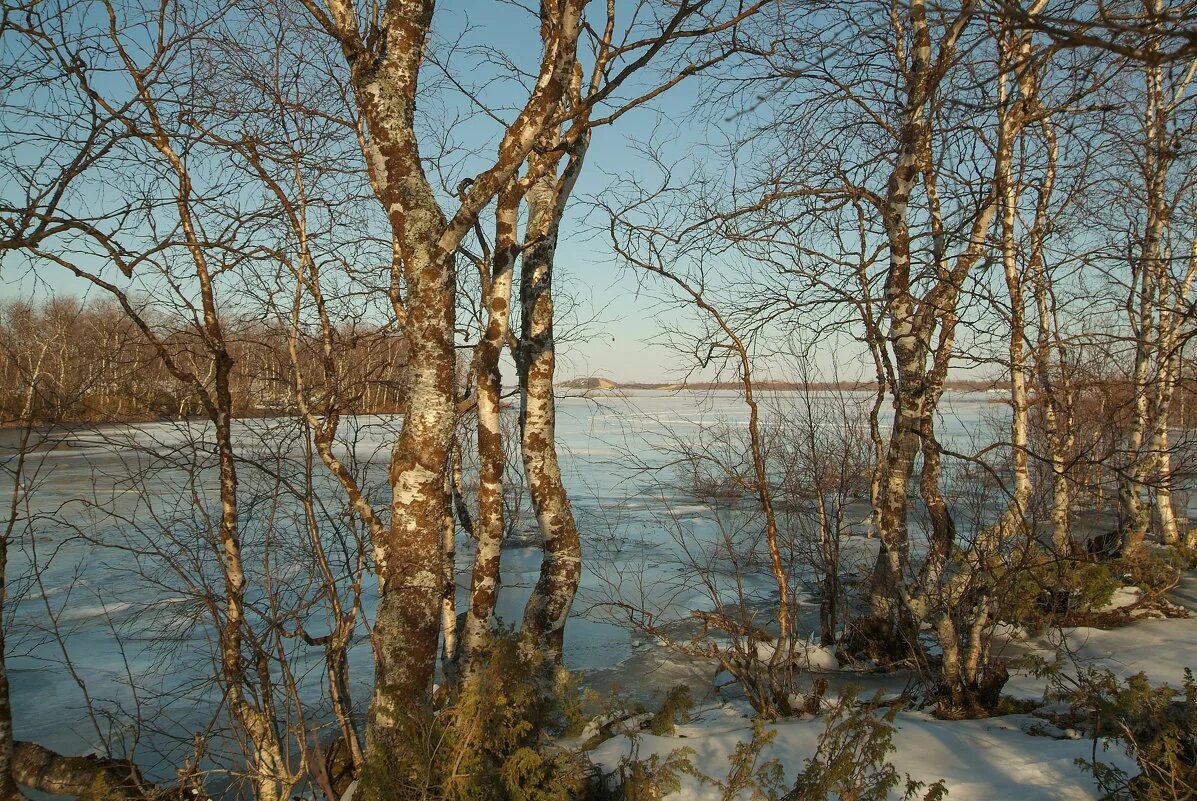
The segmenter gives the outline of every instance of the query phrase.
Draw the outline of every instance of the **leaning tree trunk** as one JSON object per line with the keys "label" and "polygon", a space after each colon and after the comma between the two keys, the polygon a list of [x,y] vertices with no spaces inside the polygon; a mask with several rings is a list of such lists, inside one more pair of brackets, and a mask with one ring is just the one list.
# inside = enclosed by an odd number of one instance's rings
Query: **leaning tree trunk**
{"label": "leaning tree trunk", "polygon": [[106,801],[145,801],[149,799],[173,796],[181,798],[198,794],[200,788],[161,788],[145,781],[136,765],[128,761],[86,756],[64,756],[32,742],[19,742],[14,745],[12,756],[12,768],[17,781],[40,792],[53,795],[79,798],[83,797]]}
{"label": "leaning tree trunk", "polygon": [[521,441],[524,467],[530,494],[543,539],[543,559],[539,579],[525,608],[523,632],[527,645],[544,653],[558,670],[562,667],[564,628],[581,577],[581,547],[575,519],[562,478],[556,450],[554,382],[555,360],[552,281],[559,223],[587,146],[583,141],[572,155],[560,180],[551,168],[527,191],[528,219],[526,238],[531,243],[523,257],[520,289],[522,320],[521,333],[516,355],[521,389]]}

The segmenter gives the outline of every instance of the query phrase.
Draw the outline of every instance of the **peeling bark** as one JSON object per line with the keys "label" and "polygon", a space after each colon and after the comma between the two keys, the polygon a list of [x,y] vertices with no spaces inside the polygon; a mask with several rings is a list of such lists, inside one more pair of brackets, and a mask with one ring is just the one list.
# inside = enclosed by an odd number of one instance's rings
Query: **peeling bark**
{"label": "peeling bark", "polygon": [[[442,522],[442,560],[441,629],[442,651],[441,656],[442,672],[451,684],[456,680],[457,666],[460,645],[457,621],[456,590],[456,523],[451,503],[444,510]],[[451,474],[447,473],[444,479],[446,483],[446,493],[451,494]]]}
{"label": "peeling bark", "polygon": [[919,446],[920,421],[929,413],[926,402],[926,362],[930,347],[930,331],[918,323],[916,302],[911,291],[911,240],[908,218],[909,201],[920,174],[918,160],[928,135],[925,107],[933,86],[930,33],[923,0],[912,0],[908,13],[913,32],[910,65],[906,74],[905,103],[896,161],[888,179],[883,214],[889,249],[889,261],[885,285],[885,310],[890,326],[886,335],[892,348],[897,381],[893,388],[894,419],[882,474],[878,521],[881,543],[874,572],[872,603],[874,615],[893,620],[892,600],[898,598],[897,586],[905,581],[904,568],[907,557],[907,492]]}
{"label": "peeling bark", "polygon": [[[949,230],[941,209],[932,117],[936,92],[953,59],[955,46],[974,9],[966,4],[954,25],[944,29],[934,50],[924,3],[914,0],[902,22],[910,26],[908,64],[900,22],[895,19],[898,58],[905,66],[904,104],[894,163],[883,200],[877,200],[886,232],[889,255],[885,285],[886,341],[893,356],[893,379],[889,381],[895,416],[880,472],[877,519],[881,543],[874,572],[871,600],[873,621],[864,621],[860,630],[874,656],[923,658],[913,634],[926,623],[931,625],[943,654],[939,670],[940,691],[952,706],[975,697],[979,671],[986,668],[985,640],[980,634],[988,615],[985,593],[970,581],[997,540],[1005,538],[1024,518],[1031,487],[1026,459],[1027,407],[1020,329],[1014,332],[1012,388],[1017,406],[1013,434],[1017,478],[1014,496],[1002,524],[982,533],[976,543],[959,543],[954,521],[941,487],[943,451],[937,439],[935,417],[955,351],[959,302],[966,280],[988,248],[988,236],[1000,206],[1005,205],[1004,230],[1013,229],[1013,206],[1002,190],[1009,189],[1014,141],[1020,127],[1000,110],[992,178],[967,227],[963,249],[954,255],[948,253]],[[922,459],[916,487],[929,517],[928,550],[916,577],[909,560],[908,495],[919,455]],[[925,266],[917,276],[910,249],[917,243],[910,229],[911,197],[920,183],[926,204],[920,211],[930,244]],[[1011,251],[1004,261],[1011,282],[1019,280]],[[1021,310],[1020,283],[1013,296]],[[921,292],[916,282],[927,282],[931,283]],[[998,89],[1006,87],[1004,71]]]}
{"label": "peeling bark", "polygon": [[[1028,453],[1029,443],[1029,407],[1026,376],[1025,341],[1025,303],[1022,278],[1017,261],[1017,242],[1016,225],[1020,187],[1014,178],[1012,152],[1001,158],[996,181],[1001,204],[1000,236],[1002,265],[1010,306],[1010,333],[1008,345],[1010,401],[1011,405],[1010,450],[1014,487],[1005,512],[998,524],[1001,540],[1025,528],[1031,491]],[[1022,125],[1021,104],[1016,103],[1001,112],[1001,124],[1011,152],[1014,139]],[[1011,105],[1007,97],[1003,75],[999,99],[1003,106]],[[1026,48],[1019,48],[1018,58],[1025,60],[1028,54]]]}
{"label": "peeling bark", "polygon": [[[1026,347],[1026,304],[1023,276],[1018,263],[1019,246],[1017,232],[1019,199],[1025,188],[1020,175],[1016,177],[1014,151],[1027,128],[1030,110],[1043,114],[1038,97],[1038,76],[1029,33],[1004,27],[998,34],[999,57],[998,96],[998,142],[994,183],[1000,214],[998,229],[999,252],[1009,303],[1009,337],[1007,345],[1011,415],[1010,429],[1010,462],[1014,485],[1000,519],[980,534],[977,545],[981,559],[1014,538],[1026,536],[1029,530],[1029,504],[1032,492],[1029,458],[1030,406],[1028,393]],[[1032,229],[1030,240],[1042,259],[1043,232]],[[1047,221],[1037,214],[1032,226],[1044,226]],[[1037,13],[1040,6],[1036,4],[1030,13]],[[1015,79],[1012,91],[1010,75]]]}
{"label": "peeling bark", "polygon": [[1157,456],[1156,471],[1157,480],[1156,499],[1157,513],[1162,541],[1168,544],[1180,543],[1187,531],[1183,532],[1172,499],[1173,472],[1169,433],[1175,389],[1181,374],[1182,362],[1182,347],[1181,328],[1189,306],[1192,287],[1197,275],[1197,236],[1190,242],[1186,268],[1178,281],[1166,273],[1161,293],[1160,316],[1160,366],[1157,378],[1157,393],[1154,413],[1155,421],[1151,450]]}

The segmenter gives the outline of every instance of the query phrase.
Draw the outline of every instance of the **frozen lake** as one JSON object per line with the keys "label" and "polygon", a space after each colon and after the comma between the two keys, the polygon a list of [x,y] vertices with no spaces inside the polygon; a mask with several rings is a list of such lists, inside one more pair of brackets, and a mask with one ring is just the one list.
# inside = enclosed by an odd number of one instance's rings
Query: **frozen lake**
{"label": "frozen lake", "polygon": [[[220,699],[203,679],[212,671],[207,627],[196,623],[203,594],[219,589],[206,538],[213,529],[212,450],[203,425],[184,423],[155,423],[71,432],[58,447],[38,451],[30,460],[9,562],[12,626],[8,650],[16,735],[65,752],[87,752],[106,741],[122,740],[147,767],[177,765],[177,755],[220,714]],[[583,536],[585,572],[566,638],[567,664],[575,670],[613,672],[625,686],[638,682],[630,632],[603,619],[614,586],[634,589],[668,616],[710,606],[712,591],[682,569],[684,543],[707,543],[731,526],[752,530],[752,514],[733,505],[720,510],[696,501],[685,485],[685,470],[677,467],[678,449],[704,431],[744,429],[748,411],[736,393],[642,391],[560,397],[558,433],[563,471]],[[250,602],[266,579],[299,595],[310,590],[285,541],[300,530],[298,499],[309,492],[328,521],[344,520],[344,503],[316,463],[310,491],[298,472],[305,451],[291,422],[251,420],[238,422],[245,528],[272,536],[245,534],[247,557],[255,562]],[[988,393],[947,393],[941,411],[941,440],[959,451],[989,441],[1006,412]],[[342,424],[355,435],[351,452],[381,503],[393,418],[360,418]],[[500,615],[516,624],[539,567],[539,548],[521,538],[504,552]],[[356,702],[366,703],[371,671],[369,649],[358,646],[350,655]],[[300,685],[317,694],[321,675],[317,660],[300,658]],[[766,601],[773,589],[764,573],[745,576],[746,594]],[[763,404],[774,419],[801,396],[766,392]],[[459,584],[468,585],[468,540],[459,540]],[[14,432],[0,432],[0,458],[12,465]],[[369,614],[376,601],[376,583],[366,577],[363,604]],[[0,491],[6,500],[14,488],[7,474],[0,478]],[[516,527],[531,532],[535,523],[527,511]],[[340,543],[348,564],[355,543]],[[862,392],[849,398],[866,404],[872,396]]]}

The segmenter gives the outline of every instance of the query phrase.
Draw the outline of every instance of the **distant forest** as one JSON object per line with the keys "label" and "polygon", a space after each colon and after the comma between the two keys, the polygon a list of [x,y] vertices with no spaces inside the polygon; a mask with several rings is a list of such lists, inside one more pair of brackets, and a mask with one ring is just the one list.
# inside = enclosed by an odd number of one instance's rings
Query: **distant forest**
{"label": "distant forest", "polygon": [[[131,318],[115,302],[85,302],[72,298],[58,297],[39,304],[11,300],[0,304],[0,424],[29,418],[59,422],[120,422],[187,417],[204,414],[203,399],[168,369],[166,361]],[[228,384],[235,416],[275,415],[296,406],[289,348],[293,346],[286,329],[258,320],[232,321],[228,326],[228,348],[233,364]],[[363,325],[335,327],[330,331],[330,343],[341,353],[351,354],[338,373],[339,401],[346,413],[389,413],[401,410],[404,401],[399,377],[407,352],[401,338],[388,328]],[[194,323],[159,315],[153,318],[154,331],[177,371],[190,372],[208,385],[213,379],[210,359]],[[306,400],[318,402],[326,389],[319,340],[307,337],[294,342],[299,363],[304,366]]]}

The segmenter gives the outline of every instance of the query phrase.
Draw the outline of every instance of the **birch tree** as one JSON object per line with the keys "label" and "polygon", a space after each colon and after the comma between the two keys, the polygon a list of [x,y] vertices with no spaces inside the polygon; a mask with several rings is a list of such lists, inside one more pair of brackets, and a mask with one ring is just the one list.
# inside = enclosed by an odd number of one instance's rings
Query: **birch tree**
{"label": "birch tree", "polygon": [[[1176,542],[1179,536],[1172,504],[1169,445],[1170,414],[1185,320],[1183,309],[1193,281],[1185,251],[1191,251],[1191,231],[1178,214],[1192,193],[1192,179],[1183,160],[1178,161],[1188,129],[1184,107],[1192,103],[1193,61],[1166,66],[1157,58],[1162,44],[1158,36],[1147,40],[1142,79],[1143,103],[1138,135],[1134,138],[1137,192],[1141,211],[1141,227],[1133,239],[1126,306],[1127,322],[1133,338],[1133,366],[1131,374],[1132,420],[1126,444],[1126,457],[1119,476],[1119,502],[1124,550],[1133,551],[1142,544],[1151,522],[1151,512],[1144,497],[1150,479],[1157,486],[1156,507],[1164,541]],[[1143,7],[1143,19],[1154,22],[1164,11],[1160,3],[1146,2]]]}
{"label": "birch tree", "polygon": [[[515,175],[546,125],[574,67],[583,3],[573,0],[545,4],[541,29],[543,52],[535,83],[514,120],[507,124],[492,164],[472,178],[452,215],[443,211],[423,164],[415,120],[417,90],[434,9],[433,2],[391,2],[382,7],[360,7],[338,0],[324,5],[308,0],[304,4],[315,21],[341,48],[348,70],[348,80],[364,123],[363,151],[372,184],[392,227],[394,252],[390,282],[393,311],[411,348],[407,378],[407,413],[392,452],[389,481],[391,494],[388,525],[373,542],[374,562],[380,584],[380,601],[372,632],[375,657],[375,683],[366,732],[367,750],[400,748],[395,731],[412,699],[427,699],[436,658],[444,580],[442,529],[450,501],[445,478],[456,415],[456,357],[454,337],[456,253],[483,209]],[[370,761],[363,779],[370,785]]]}

